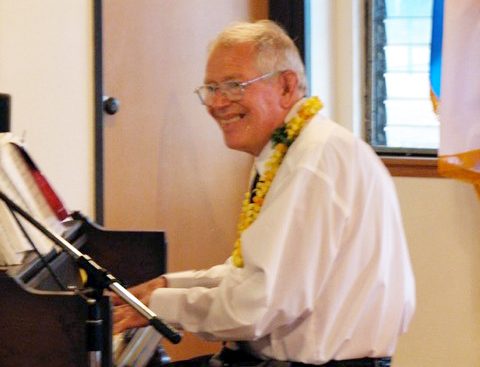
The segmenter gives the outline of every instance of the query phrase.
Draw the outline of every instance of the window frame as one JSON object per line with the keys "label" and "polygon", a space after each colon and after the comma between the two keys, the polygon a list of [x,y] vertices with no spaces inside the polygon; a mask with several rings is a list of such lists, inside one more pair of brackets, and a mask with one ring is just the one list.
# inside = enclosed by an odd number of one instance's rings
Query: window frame
{"label": "window frame", "polygon": [[377,96],[374,92],[373,86],[374,80],[374,76],[377,71],[373,60],[376,46],[373,32],[374,30],[374,13],[377,9],[375,7],[375,0],[365,0],[365,22],[364,26],[365,32],[365,70],[366,74],[365,83],[365,114],[364,118],[365,130],[365,139],[380,157],[389,170],[392,176],[415,177],[443,177],[438,174],[437,168],[438,164],[437,157],[438,149],[406,148],[384,147],[372,145],[372,125],[375,119],[377,111],[375,107]]}

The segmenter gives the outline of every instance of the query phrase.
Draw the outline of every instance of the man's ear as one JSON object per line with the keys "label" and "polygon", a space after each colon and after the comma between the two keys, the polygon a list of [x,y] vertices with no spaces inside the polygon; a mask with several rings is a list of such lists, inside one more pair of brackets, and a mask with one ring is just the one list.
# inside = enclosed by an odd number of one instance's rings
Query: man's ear
{"label": "man's ear", "polygon": [[286,109],[290,109],[293,105],[299,98],[298,89],[298,78],[295,72],[287,70],[280,73],[279,79],[281,84],[281,106]]}

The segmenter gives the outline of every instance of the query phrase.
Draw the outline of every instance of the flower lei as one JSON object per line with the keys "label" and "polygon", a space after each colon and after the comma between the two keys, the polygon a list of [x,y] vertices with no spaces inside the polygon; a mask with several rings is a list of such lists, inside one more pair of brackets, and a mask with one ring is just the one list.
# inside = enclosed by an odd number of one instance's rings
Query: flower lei
{"label": "flower lei", "polygon": [[245,194],[239,219],[237,226],[237,238],[234,245],[232,256],[233,262],[236,267],[243,267],[244,263],[241,251],[241,235],[256,219],[259,214],[264,201],[265,197],[289,147],[296,139],[307,122],[324,106],[318,97],[310,97],[301,106],[294,117],[289,120],[286,124],[276,129],[273,134],[271,139],[273,144],[273,153],[266,163],[267,168],[260,178],[254,189],[252,190],[255,194],[251,201],[252,192],[248,191]]}

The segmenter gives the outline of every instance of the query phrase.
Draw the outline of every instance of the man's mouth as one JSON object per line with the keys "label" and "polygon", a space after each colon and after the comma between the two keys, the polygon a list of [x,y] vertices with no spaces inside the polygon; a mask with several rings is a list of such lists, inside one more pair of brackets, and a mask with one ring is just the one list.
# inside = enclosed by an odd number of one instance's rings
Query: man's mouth
{"label": "man's mouth", "polygon": [[217,117],[217,119],[221,125],[227,125],[240,121],[244,118],[246,114],[242,113],[236,115],[227,117],[228,116],[221,117]]}

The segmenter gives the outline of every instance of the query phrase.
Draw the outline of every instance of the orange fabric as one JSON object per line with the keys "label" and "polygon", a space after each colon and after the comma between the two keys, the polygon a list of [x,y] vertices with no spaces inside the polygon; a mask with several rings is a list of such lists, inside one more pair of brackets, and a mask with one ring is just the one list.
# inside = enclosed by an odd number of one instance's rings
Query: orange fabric
{"label": "orange fabric", "polygon": [[439,108],[439,100],[431,88],[430,90],[430,97],[432,104],[433,109],[436,114],[438,114]]}
{"label": "orange fabric", "polygon": [[475,188],[480,197],[480,149],[470,151],[451,155],[442,155],[438,157],[438,170],[439,174],[446,177],[458,179],[474,184]]}

